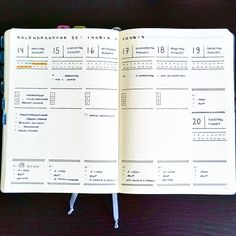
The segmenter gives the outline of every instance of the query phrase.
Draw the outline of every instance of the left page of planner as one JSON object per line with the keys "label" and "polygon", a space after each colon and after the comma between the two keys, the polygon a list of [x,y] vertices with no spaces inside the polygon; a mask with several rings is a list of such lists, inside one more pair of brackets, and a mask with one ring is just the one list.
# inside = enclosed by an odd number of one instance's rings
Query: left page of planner
{"label": "left page of planner", "polygon": [[11,29],[5,33],[5,92],[4,90],[6,123],[3,128],[2,176],[1,187],[2,192],[67,192],[90,193],[109,193],[118,191],[118,73],[118,32],[113,30],[99,29]]}

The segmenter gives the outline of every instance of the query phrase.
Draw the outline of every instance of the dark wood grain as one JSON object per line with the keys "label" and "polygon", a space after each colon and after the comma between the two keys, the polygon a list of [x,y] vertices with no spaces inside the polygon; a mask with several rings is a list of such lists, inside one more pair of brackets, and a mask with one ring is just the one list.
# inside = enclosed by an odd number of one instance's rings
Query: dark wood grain
{"label": "dark wood grain", "polygon": [[[81,194],[76,205],[77,212],[68,217],[66,213],[69,194],[0,194],[0,235],[104,235],[188,235],[236,235],[236,196],[174,195],[119,195],[120,211],[120,227],[117,231],[112,228],[113,224],[111,202],[111,195],[95,195]],[[52,28],[59,24],[78,25],[84,25],[91,27],[110,28],[114,26],[119,26],[123,28],[149,27],[198,28],[227,28],[236,34],[236,0],[230,0],[135,0],[121,0],[117,1],[107,0],[60,1],[2,0],[0,10],[0,34],[11,27],[30,28]]]}

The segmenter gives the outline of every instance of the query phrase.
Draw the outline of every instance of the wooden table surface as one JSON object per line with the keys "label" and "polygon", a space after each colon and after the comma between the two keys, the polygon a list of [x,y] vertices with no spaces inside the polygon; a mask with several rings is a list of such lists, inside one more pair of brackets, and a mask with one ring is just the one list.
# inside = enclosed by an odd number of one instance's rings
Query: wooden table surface
{"label": "wooden table surface", "polygon": [[[111,235],[202,235],[236,235],[236,196],[186,195],[129,195],[119,194],[120,226],[118,230],[113,229],[111,195],[95,195],[81,194],[76,205],[76,210],[71,216],[67,216],[66,212],[68,208],[69,194],[4,194],[0,193],[0,235]],[[69,1],[63,0],[52,1],[0,0],[0,35],[10,28],[52,28],[59,24],[78,25],[84,25],[88,27],[111,28],[115,26],[119,26],[124,29],[145,27],[166,28],[227,28],[236,34],[236,0],[125,0],[97,0]]]}

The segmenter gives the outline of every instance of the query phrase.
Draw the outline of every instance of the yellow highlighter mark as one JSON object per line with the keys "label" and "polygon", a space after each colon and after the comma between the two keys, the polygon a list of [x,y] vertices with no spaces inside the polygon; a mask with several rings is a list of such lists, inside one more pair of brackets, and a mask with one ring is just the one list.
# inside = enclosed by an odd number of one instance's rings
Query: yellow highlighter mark
{"label": "yellow highlighter mark", "polygon": [[32,62],[32,65],[47,65],[47,62]]}
{"label": "yellow highlighter mark", "polygon": [[26,65],[22,66],[17,66],[18,69],[31,69],[33,67],[31,66],[27,66],[29,65],[25,66]]}
{"label": "yellow highlighter mark", "polygon": [[42,69],[40,68],[44,69],[48,66],[48,62],[42,61],[32,61],[34,62],[28,61],[23,61],[25,62],[21,62],[19,63],[18,61],[18,64],[16,68],[19,69]]}

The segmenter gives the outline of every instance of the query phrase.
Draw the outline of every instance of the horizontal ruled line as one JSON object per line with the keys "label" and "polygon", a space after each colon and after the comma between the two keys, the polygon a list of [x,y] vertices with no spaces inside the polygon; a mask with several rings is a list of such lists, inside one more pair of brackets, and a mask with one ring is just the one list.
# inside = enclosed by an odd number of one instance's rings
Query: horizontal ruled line
{"label": "horizontal ruled line", "polygon": [[32,185],[30,184],[35,185],[44,185],[44,182],[11,182],[11,184],[18,184],[25,185],[23,184],[27,185],[29,184]]}
{"label": "horizontal ruled line", "polygon": [[171,56],[157,56],[157,58],[189,58],[186,56],[175,56],[177,57]]}
{"label": "horizontal ruled line", "polygon": [[224,60],[197,60],[195,61],[191,61],[194,62],[224,62]]}
{"label": "horizontal ruled line", "polygon": [[192,56],[191,58],[212,58],[210,59],[217,58],[224,58],[224,56],[216,56],[212,57],[202,56],[203,57],[195,56],[196,57]]}
{"label": "horizontal ruled line", "polygon": [[212,131],[199,131],[195,132],[191,132],[194,133],[227,133],[225,131],[219,132],[221,131],[214,131],[216,132]]}
{"label": "horizontal ruled line", "polygon": [[148,58],[156,58],[153,56],[144,56],[140,57],[123,57],[122,60],[127,59],[138,59],[141,58],[139,59]]}
{"label": "horizontal ruled line", "polygon": [[48,60],[15,60],[18,62],[48,62]]}
{"label": "horizontal ruled line", "polygon": [[131,69],[128,68],[126,69],[122,69],[122,71],[131,70],[153,70],[153,68],[129,68]]}
{"label": "horizontal ruled line", "polygon": [[26,158],[13,158],[12,161],[22,161],[37,162],[43,162],[46,160],[44,159],[40,159]]}
{"label": "horizontal ruled line", "polygon": [[57,59],[55,58],[61,59],[59,58],[63,59],[70,58],[76,59],[77,58],[82,58],[80,59],[84,58],[82,56],[78,57],[70,57],[68,56],[64,57],[66,56],[62,57],[57,57],[53,56],[55,57],[51,57],[53,58]]}
{"label": "horizontal ruled line", "polygon": [[122,108],[122,110],[153,110],[153,108]]}
{"label": "horizontal ruled line", "polygon": [[54,109],[54,110],[58,109],[62,109],[73,110],[82,110],[82,108],[74,107],[52,107],[49,109]]}
{"label": "horizontal ruled line", "polygon": [[228,161],[224,160],[193,160],[194,163],[225,163]]}
{"label": "horizontal ruled line", "polygon": [[153,163],[153,160],[122,160],[122,163]]}
{"label": "horizontal ruled line", "polygon": [[125,91],[134,90],[153,90],[153,88],[124,88],[126,89],[121,89]]}
{"label": "horizontal ruled line", "polygon": [[193,186],[227,186],[227,183],[194,183]]}
{"label": "horizontal ruled line", "polygon": [[106,57],[85,57],[88,58],[101,59],[106,59],[117,60],[119,58]]}
{"label": "horizontal ruled line", "polygon": [[47,109],[47,107],[15,107],[15,109]]}
{"label": "horizontal ruled line", "polygon": [[115,108],[84,108],[87,110],[118,110]]}
{"label": "horizontal ruled line", "polygon": [[43,90],[47,90],[48,88],[34,87],[15,87],[15,89],[34,89]]}
{"label": "horizontal ruled line", "polygon": [[188,108],[176,108],[172,107],[174,108],[157,108],[155,109],[162,110],[188,110]]}
{"label": "horizontal ruled line", "polygon": [[187,60],[183,60],[185,61],[181,60],[183,61],[179,60],[155,60],[158,62],[188,62]]}
{"label": "horizontal ruled line", "polygon": [[191,129],[198,130],[208,130],[206,129],[213,130],[226,130],[226,128],[193,128]]}
{"label": "horizontal ruled line", "polygon": [[81,60],[53,60],[50,62],[84,62]]}
{"label": "horizontal ruled line", "polygon": [[118,161],[116,160],[84,160],[85,163],[115,163]]}
{"label": "horizontal ruled line", "polygon": [[60,90],[82,90],[82,88],[78,88],[77,86],[77,88],[73,87],[74,88],[69,87],[65,88],[67,87],[59,87],[61,88],[57,87],[59,88],[54,87],[49,89]]}
{"label": "horizontal ruled line", "polygon": [[195,111],[197,112],[192,112],[192,114],[202,114],[200,113],[204,114],[207,113],[205,114],[210,113],[208,114],[215,113],[225,113],[225,111]]}
{"label": "horizontal ruled line", "polygon": [[196,139],[191,140],[194,142],[216,142],[223,141],[227,141],[227,139],[202,139],[204,140],[198,139],[200,140]]}
{"label": "horizontal ruled line", "polygon": [[154,186],[154,184],[129,184],[123,183],[120,185],[125,186],[148,186],[146,187],[150,186]]}
{"label": "horizontal ruled line", "polygon": [[80,162],[80,160],[74,159],[50,159],[47,161],[52,162]]}
{"label": "horizontal ruled line", "polygon": [[189,160],[157,160],[157,163],[189,163]]}
{"label": "horizontal ruled line", "polygon": [[192,88],[192,91],[225,91],[225,88]]}
{"label": "horizontal ruled line", "polygon": [[178,183],[174,184],[175,183],[171,184],[157,184],[157,186],[190,186],[190,184],[188,183]]}
{"label": "horizontal ruled line", "polygon": [[22,56],[16,56],[16,58],[23,58],[32,59],[37,58],[35,59],[40,58],[44,58],[45,59],[49,57],[36,57]]}
{"label": "horizontal ruled line", "polygon": [[188,88],[156,88],[156,90],[188,90]]}
{"label": "horizontal ruled line", "polygon": [[136,63],[143,62],[152,62],[152,60],[134,60],[132,61],[122,61],[122,63],[131,63],[136,62],[134,63],[138,62]]}
{"label": "horizontal ruled line", "polygon": [[117,89],[113,88],[84,88],[87,90],[108,90],[117,91]]}

